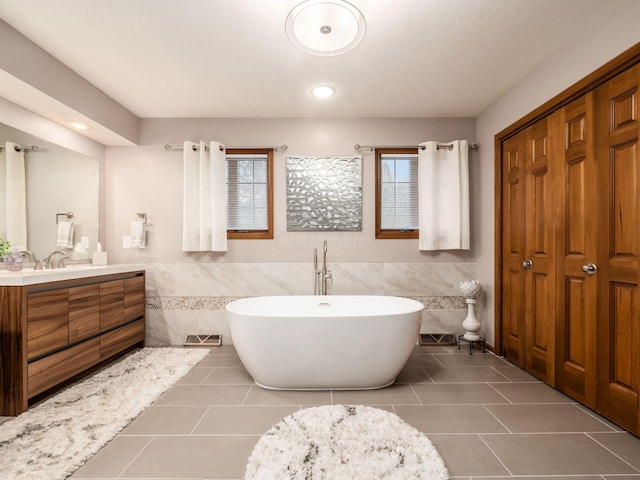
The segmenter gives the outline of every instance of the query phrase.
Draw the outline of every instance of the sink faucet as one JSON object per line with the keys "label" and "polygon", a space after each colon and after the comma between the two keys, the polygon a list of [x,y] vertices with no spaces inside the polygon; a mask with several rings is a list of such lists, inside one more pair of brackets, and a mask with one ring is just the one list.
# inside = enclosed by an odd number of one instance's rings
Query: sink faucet
{"label": "sink faucet", "polygon": [[317,248],[314,248],[314,270],[315,276],[314,295],[327,295],[327,280],[332,280],[332,275],[331,271],[327,269],[327,242],[325,239],[323,246],[323,260],[322,267],[318,268]]}
{"label": "sink faucet", "polygon": [[59,254],[59,255],[66,256],[66,252],[58,250],[51,252],[46,261],[45,268],[48,269],[53,269],[61,267],[64,268],[65,266],[62,258],[57,264],[55,261],[55,256]]}
{"label": "sink faucet", "polygon": [[37,259],[34,254],[30,251],[20,251],[20,255],[28,257],[28,261],[34,264],[33,270],[42,270],[42,265],[41,260]]}

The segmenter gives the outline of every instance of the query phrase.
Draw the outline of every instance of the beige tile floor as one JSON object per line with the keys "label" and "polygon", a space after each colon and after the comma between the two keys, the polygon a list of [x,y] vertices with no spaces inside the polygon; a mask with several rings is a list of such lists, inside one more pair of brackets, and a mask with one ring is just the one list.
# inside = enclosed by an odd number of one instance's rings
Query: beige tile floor
{"label": "beige tile floor", "polygon": [[371,391],[327,391],[315,392],[269,391],[256,386],[243,367],[233,347],[224,346],[215,349],[177,384],[170,389],[73,475],[74,479],[221,479],[241,478],[249,454],[261,435],[287,415],[307,406],[329,404],[366,404],[390,410],[427,435],[443,457],[452,477],[492,479],[515,477],[520,479],[569,480],[640,480],[640,439],[627,433],[516,367],[489,353],[476,352],[472,355],[455,347],[418,347],[394,385],[384,389]]}

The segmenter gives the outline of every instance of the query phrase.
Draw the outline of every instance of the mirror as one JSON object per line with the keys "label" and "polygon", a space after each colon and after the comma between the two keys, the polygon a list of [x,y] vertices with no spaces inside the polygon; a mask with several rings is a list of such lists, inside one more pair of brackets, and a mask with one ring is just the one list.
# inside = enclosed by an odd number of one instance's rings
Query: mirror
{"label": "mirror", "polygon": [[[74,222],[74,245],[86,237],[88,255],[96,249],[99,227],[99,161],[0,123],[0,146],[4,147],[7,141],[26,146],[37,145],[38,151],[29,150],[25,155],[26,199],[27,213],[27,247],[37,258],[42,259],[56,249],[65,250],[57,246],[58,225],[55,220]],[[4,153],[0,153],[0,198],[5,199],[6,182],[11,182],[11,178],[5,178]],[[68,255],[73,259],[81,260],[84,255],[72,255],[73,249],[68,249]],[[71,219],[61,214],[70,212],[74,215]],[[3,227],[0,231],[0,236],[4,236]]]}

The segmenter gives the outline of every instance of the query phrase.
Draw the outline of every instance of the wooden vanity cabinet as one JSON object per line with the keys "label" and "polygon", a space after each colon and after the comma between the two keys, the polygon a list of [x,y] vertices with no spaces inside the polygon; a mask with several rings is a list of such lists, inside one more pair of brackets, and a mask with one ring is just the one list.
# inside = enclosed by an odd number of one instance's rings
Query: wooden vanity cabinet
{"label": "wooden vanity cabinet", "polygon": [[46,391],[104,361],[134,346],[143,346],[145,335],[145,278],[144,271],[129,272],[23,286],[0,286],[0,415],[17,415],[27,409],[29,399]]}

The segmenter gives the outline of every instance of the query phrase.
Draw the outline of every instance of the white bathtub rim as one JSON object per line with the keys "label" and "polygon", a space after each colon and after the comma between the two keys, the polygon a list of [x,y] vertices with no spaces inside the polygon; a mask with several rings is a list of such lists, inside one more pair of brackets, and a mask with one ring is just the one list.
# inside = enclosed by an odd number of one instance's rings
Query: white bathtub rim
{"label": "white bathtub rim", "polygon": [[[269,296],[262,296],[248,297],[232,301],[226,305],[226,311],[232,314],[259,317],[272,317],[276,315],[283,318],[304,317],[320,317],[324,316],[339,317],[374,317],[409,314],[422,311],[426,307],[420,302],[411,298],[388,295],[327,295],[323,296],[315,295],[271,295]],[[382,311],[374,311],[364,308],[357,311],[335,311],[322,308],[315,312],[309,310],[269,311],[265,309],[258,311],[247,308],[247,304],[262,301],[266,302],[290,299],[292,298],[299,300],[305,299],[311,301],[306,307],[318,307],[327,302],[330,307],[333,299],[339,301],[347,299],[353,299],[361,302],[367,299],[382,299],[396,302],[393,308]],[[400,302],[402,302],[402,308],[398,308]],[[264,307],[273,303],[265,303]]]}

